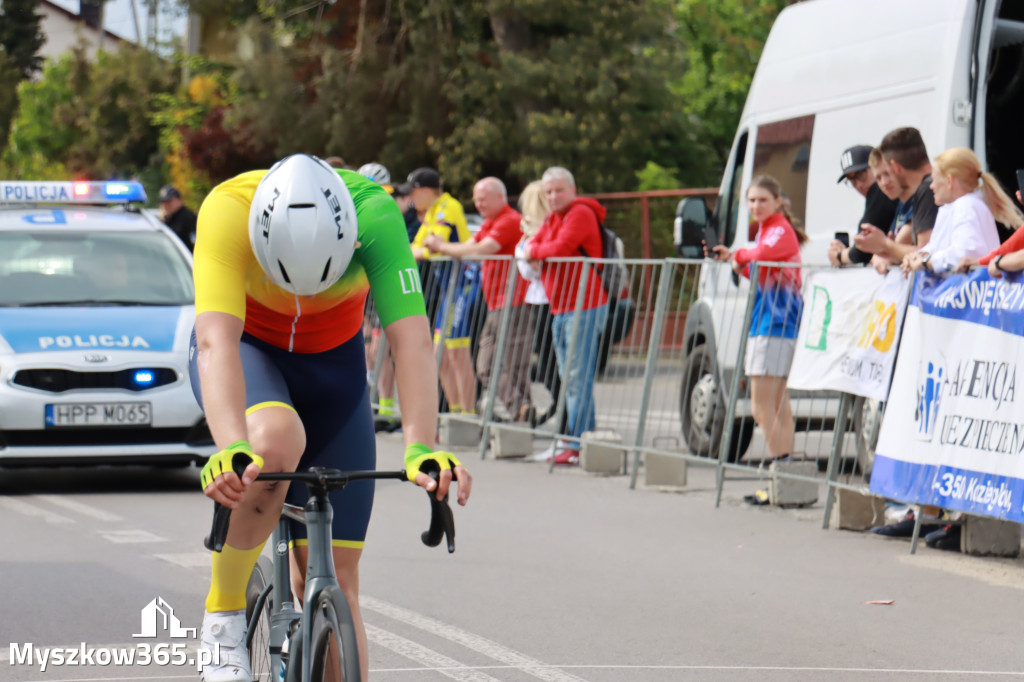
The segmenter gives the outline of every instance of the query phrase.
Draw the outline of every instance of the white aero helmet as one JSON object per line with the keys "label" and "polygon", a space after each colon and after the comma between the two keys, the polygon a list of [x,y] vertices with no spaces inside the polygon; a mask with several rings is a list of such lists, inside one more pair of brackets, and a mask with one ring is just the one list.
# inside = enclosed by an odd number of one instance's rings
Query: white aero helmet
{"label": "white aero helmet", "polygon": [[378,184],[382,185],[391,183],[391,176],[389,171],[382,164],[371,162],[360,167],[357,172],[367,178]]}
{"label": "white aero helmet", "polygon": [[346,186],[336,171],[319,158],[307,155],[292,155],[274,164],[257,186],[249,212],[249,236],[252,249],[261,267],[277,286],[297,295],[313,295],[328,289],[342,276],[351,261],[357,239],[357,218],[354,203]]}

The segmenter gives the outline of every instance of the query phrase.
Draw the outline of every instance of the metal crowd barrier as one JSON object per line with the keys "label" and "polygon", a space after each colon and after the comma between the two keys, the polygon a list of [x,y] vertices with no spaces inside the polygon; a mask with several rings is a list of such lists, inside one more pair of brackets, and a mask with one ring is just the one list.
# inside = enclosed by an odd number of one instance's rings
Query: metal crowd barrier
{"label": "metal crowd barrier", "polygon": [[[836,488],[867,492],[873,444],[881,414],[878,403],[835,392],[792,392],[791,401],[796,429],[790,458],[815,465],[769,471],[767,446],[760,428],[753,424],[748,376],[742,371],[750,321],[758,268],[769,264],[752,264],[751,280],[734,280],[728,265],[701,260],[672,259],[656,260],[627,259],[620,261],[628,271],[626,291],[618,303],[618,328],[607,323],[600,339],[594,383],[594,399],[597,428],[590,439],[620,445],[627,455],[623,470],[633,488],[646,456],[653,454],[679,458],[695,465],[716,468],[716,507],[727,480],[793,479],[826,487],[824,527],[828,525]],[[531,306],[527,314],[512,307],[513,286],[520,275],[508,256],[455,261],[439,257],[421,265],[421,279],[432,325],[439,330],[436,359],[440,369],[449,322],[464,291],[465,269],[486,260],[510,262],[489,377],[474,406],[462,406],[465,412],[445,417],[481,427],[480,456],[485,457],[494,427],[529,433],[544,446],[557,437],[577,442],[580,438],[566,433],[566,385],[560,381],[550,338],[550,314],[545,306]],[[528,409],[505,405],[508,396],[499,394],[499,377],[516,363],[510,355],[516,338],[524,334],[532,337],[528,354],[531,376]],[[387,376],[388,348],[369,300],[365,327],[374,381],[370,391],[375,409],[380,407],[382,369]],[[478,339],[488,314],[480,287],[468,304],[472,355],[476,356]],[[548,263],[583,264],[573,317],[582,312],[587,281],[605,261],[598,259],[551,259]],[[578,352],[578,334],[570,335],[568,357]],[[772,268],[801,268],[806,275],[813,267],[770,263]],[[701,300],[701,282],[716,304]],[[441,389],[442,412],[447,409]]]}

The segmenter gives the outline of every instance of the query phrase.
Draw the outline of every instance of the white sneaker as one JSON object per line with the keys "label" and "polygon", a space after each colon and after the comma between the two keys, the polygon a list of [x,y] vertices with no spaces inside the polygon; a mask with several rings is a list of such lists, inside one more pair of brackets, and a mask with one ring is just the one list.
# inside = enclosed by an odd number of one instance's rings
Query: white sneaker
{"label": "white sneaker", "polygon": [[549,462],[556,452],[574,447],[573,442],[559,439],[551,443],[549,447],[542,451],[533,455],[528,458],[531,461]]}
{"label": "white sneaker", "polygon": [[237,611],[206,613],[201,627],[201,648],[209,652],[209,660],[214,662],[203,666],[200,677],[205,682],[250,682],[252,676],[248,652],[245,645],[245,634],[246,630],[245,609]]}

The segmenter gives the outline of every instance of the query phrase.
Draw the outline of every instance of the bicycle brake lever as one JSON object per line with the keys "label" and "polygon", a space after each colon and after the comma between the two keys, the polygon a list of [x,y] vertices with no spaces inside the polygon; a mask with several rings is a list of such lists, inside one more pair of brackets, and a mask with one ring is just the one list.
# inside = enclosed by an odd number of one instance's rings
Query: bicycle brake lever
{"label": "bicycle brake lever", "polygon": [[[209,551],[221,552],[225,543],[230,523],[231,509],[215,501],[213,519],[210,533],[204,540],[204,545]],[[253,460],[246,455],[241,454],[232,457],[232,469],[240,478],[248,466]]]}
{"label": "bicycle brake lever", "polygon": [[[439,545],[443,536],[447,541],[447,548],[449,553],[455,553],[455,531],[453,514],[448,503],[448,494],[441,500],[436,499],[435,491],[426,491],[431,504],[431,518],[429,528],[421,534],[421,539],[424,544],[430,547],[435,547]],[[438,478],[438,472],[430,472],[428,473],[436,482]]]}

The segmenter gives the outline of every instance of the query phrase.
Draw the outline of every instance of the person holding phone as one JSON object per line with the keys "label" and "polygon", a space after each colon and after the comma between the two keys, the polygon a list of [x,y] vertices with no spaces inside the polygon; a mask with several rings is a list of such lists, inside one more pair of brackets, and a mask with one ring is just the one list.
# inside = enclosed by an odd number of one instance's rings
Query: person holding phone
{"label": "person holding phone", "polygon": [[[788,459],[792,451],[794,432],[794,422],[786,382],[795,350],[796,338],[802,313],[801,272],[799,268],[764,267],[759,269],[754,306],[744,364],[745,373],[750,377],[751,398],[754,420],[764,433],[772,462]],[[750,263],[757,261],[772,263],[802,263],[800,248],[808,239],[807,235],[793,224],[793,220],[783,203],[781,188],[777,180],[765,174],[754,178],[747,192],[747,199],[750,218],[758,225],[757,246],[732,252],[722,244],[706,249],[706,255],[718,261],[731,261],[733,272],[750,277]]]}
{"label": "person holding phone", "polygon": [[[869,145],[856,145],[845,150],[841,157],[842,173],[837,182],[848,184],[865,198],[864,211],[857,225],[867,224],[876,225],[890,225],[896,211],[896,201],[880,189],[869,161],[873,148]],[[829,261],[835,266],[854,264],[864,265],[871,261],[872,254],[862,251],[850,243],[850,234],[846,232],[836,232],[828,250]]]}

